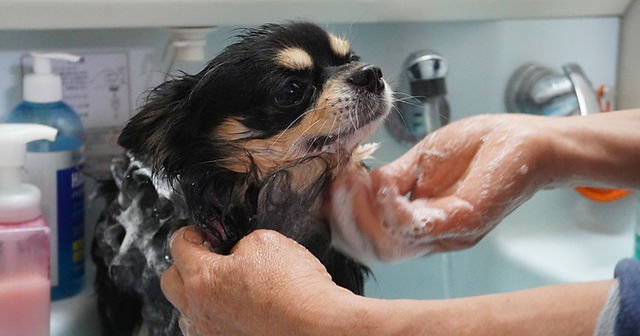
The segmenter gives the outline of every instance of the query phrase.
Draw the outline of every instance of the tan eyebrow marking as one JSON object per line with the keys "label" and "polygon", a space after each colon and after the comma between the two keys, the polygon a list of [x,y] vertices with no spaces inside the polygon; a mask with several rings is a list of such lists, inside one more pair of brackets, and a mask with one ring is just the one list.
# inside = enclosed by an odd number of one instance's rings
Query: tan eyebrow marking
{"label": "tan eyebrow marking", "polygon": [[349,54],[350,48],[350,43],[344,39],[336,36],[330,33],[329,34],[329,40],[331,48],[337,56],[346,56]]}
{"label": "tan eyebrow marking", "polygon": [[298,47],[288,47],[278,52],[275,59],[278,64],[284,67],[294,70],[300,70],[311,69],[313,65],[312,57],[304,50]]}

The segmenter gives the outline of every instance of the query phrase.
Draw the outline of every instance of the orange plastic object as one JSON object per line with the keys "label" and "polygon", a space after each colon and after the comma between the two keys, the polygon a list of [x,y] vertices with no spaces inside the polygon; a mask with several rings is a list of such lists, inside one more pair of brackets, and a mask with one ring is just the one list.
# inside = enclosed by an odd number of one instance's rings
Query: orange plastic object
{"label": "orange plastic object", "polygon": [[614,201],[623,197],[627,195],[631,191],[622,189],[610,189],[587,187],[575,187],[575,190],[585,197],[593,201],[602,202],[607,202]]}
{"label": "orange plastic object", "polygon": [[[627,195],[631,191],[622,189],[607,189],[603,188],[583,187],[576,187],[575,190],[585,197],[593,201],[600,202],[607,202],[614,201],[623,197]],[[603,107],[602,98],[606,89],[605,85],[601,85],[597,91],[597,97],[600,108],[602,112],[609,112],[611,108],[609,100]]]}

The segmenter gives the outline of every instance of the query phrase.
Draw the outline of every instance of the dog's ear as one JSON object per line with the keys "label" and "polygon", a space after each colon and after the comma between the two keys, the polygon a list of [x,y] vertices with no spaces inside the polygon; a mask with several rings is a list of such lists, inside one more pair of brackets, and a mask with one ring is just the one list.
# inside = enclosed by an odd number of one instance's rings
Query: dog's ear
{"label": "dog's ear", "polygon": [[139,112],[131,118],[119,137],[117,142],[124,148],[130,150],[135,155],[151,159],[156,171],[161,169],[170,174],[177,173],[184,157],[184,152],[193,138],[197,136],[200,129],[198,122],[198,111],[189,107],[192,105],[191,98],[194,90],[199,80],[197,76],[184,75],[181,77],[172,79],[160,85],[151,91]]}

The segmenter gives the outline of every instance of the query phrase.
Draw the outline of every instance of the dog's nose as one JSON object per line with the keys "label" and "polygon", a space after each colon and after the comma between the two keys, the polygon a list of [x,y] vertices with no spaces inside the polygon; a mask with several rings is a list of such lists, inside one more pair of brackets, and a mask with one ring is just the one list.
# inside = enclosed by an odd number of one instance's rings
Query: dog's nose
{"label": "dog's nose", "polygon": [[382,72],[380,68],[374,65],[367,65],[354,71],[351,75],[348,80],[352,84],[360,88],[363,88],[373,93],[380,93],[384,88],[384,82],[382,79]]}

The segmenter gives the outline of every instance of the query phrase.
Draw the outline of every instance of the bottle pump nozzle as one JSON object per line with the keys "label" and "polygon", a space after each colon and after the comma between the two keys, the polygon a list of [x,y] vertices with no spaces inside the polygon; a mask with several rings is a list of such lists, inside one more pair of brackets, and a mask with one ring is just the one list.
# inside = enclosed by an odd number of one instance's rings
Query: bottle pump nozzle
{"label": "bottle pump nozzle", "polygon": [[62,82],[60,76],[52,72],[51,60],[63,60],[71,62],[78,62],[83,59],[79,56],[63,53],[44,53],[30,52],[33,59],[33,73],[25,74],[23,89],[24,100],[36,103],[48,103],[62,100]]}
{"label": "bottle pump nozzle", "polygon": [[57,133],[56,129],[48,126],[33,124],[0,124],[0,166],[0,222],[15,222],[36,217],[40,214],[40,191],[32,185],[22,183],[21,168],[24,163],[26,152],[26,144],[31,141],[44,139],[54,141]]}
{"label": "bottle pump nozzle", "polygon": [[[54,141],[57,133],[56,129],[48,126],[33,124],[0,124],[0,157],[3,157],[0,161],[0,188],[4,187],[8,184],[19,184],[21,180],[19,172],[24,163],[26,151],[26,144],[32,141],[46,139],[44,140]],[[17,178],[13,177],[9,179],[7,175],[17,176]]]}

